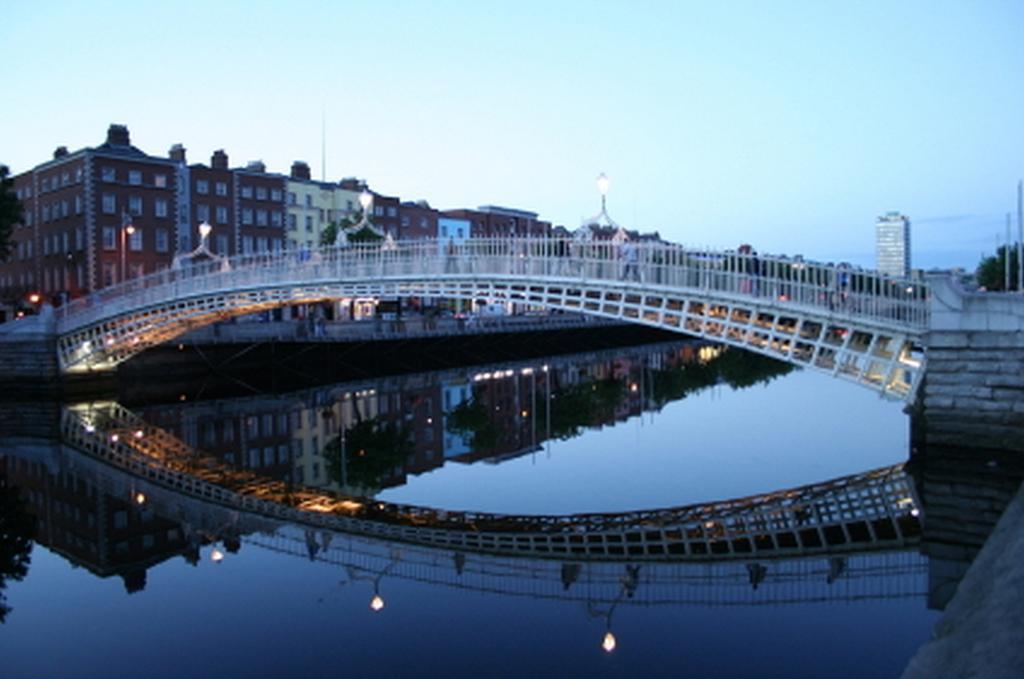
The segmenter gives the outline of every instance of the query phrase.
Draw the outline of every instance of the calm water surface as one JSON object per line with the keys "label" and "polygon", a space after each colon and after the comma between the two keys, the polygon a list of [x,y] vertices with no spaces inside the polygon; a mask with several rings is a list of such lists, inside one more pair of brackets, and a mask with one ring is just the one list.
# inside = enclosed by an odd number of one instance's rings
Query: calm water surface
{"label": "calm water surface", "polygon": [[[3,592],[9,610],[0,631],[3,676],[266,676],[305,672],[369,676],[898,676],[937,618],[926,606],[927,561],[915,548],[896,553],[852,555],[831,578],[827,558],[768,562],[765,577],[754,584],[752,561],[699,564],[573,564],[447,552],[239,518],[236,513],[147,486],[82,454],[8,436],[0,468],[6,470],[8,498],[17,494],[38,530],[24,579],[9,577]],[[386,502],[512,514],[559,514],[659,508],[744,497],[818,482],[907,461],[910,423],[900,406],[850,383],[805,371],[791,372],[757,357],[685,342],[485,366],[277,394],[204,401],[198,393],[124,404],[145,421],[234,467],[312,487],[373,495]],[[141,508],[131,502],[140,487],[151,493]],[[615,651],[601,650],[608,632],[615,634]],[[382,610],[369,607],[379,595]]]}

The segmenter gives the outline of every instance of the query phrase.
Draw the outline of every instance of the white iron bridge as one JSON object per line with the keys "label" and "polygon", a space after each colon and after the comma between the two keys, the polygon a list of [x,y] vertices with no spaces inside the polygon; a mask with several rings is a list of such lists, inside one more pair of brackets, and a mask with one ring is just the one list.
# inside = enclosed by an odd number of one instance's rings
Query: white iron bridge
{"label": "white iron bridge", "polygon": [[138,353],[199,327],[234,317],[286,306],[362,297],[428,297],[518,304],[621,320],[711,339],[851,380],[893,398],[912,400],[925,367],[920,342],[929,325],[929,292],[923,281],[893,278],[878,273],[787,258],[691,249],[668,243],[635,243],[626,248],[611,242],[583,242],[549,238],[468,239],[455,247],[436,241],[413,241],[236,256],[162,271],[101,290],[57,309],[58,359],[63,374],[109,370]]}

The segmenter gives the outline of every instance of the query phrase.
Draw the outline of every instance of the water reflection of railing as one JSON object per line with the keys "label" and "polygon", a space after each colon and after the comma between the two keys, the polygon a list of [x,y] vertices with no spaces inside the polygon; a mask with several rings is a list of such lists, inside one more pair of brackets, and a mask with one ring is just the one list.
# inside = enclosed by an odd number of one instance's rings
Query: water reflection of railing
{"label": "water reflection of railing", "polygon": [[64,443],[163,487],[175,489],[190,496],[300,525],[455,550],[561,559],[638,561],[663,559],[703,561],[838,554],[904,547],[915,543],[921,529],[912,486],[901,466],[889,467],[823,483],[736,500],[659,510],[563,516],[534,516],[460,512],[394,504],[321,492],[239,471],[201,453],[143,421],[115,403],[83,410],[66,408],[61,424]]}

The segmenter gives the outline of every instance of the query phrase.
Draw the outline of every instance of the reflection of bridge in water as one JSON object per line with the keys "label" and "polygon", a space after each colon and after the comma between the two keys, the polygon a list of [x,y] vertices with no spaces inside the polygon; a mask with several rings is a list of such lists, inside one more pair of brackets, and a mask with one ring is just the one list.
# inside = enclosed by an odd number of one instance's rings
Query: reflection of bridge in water
{"label": "reflection of bridge in water", "polygon": [[737,500],[674,508],[616,513],[561,516],[510,515],[451,511],[394,504],[338,495],[267,478],[229,466],[190,447],[164,431],[150,425],[117,404],[70,407],[63,411],[61,437],[64,444],[158,486],[240,511],[307,527],[459,551],[542,558],[619,561],[708,561],[837,555],[907,547],[916,543],[921,527],[911,482],[899,465],[826,482]]}
{"label": "reflection of bridge in water", "polygon": [[[161,518],[160,532],[173,524],[183,537],[159,554],[137,559],[126,568],[147,568],[177,553],[195,561],[205,547],[214,561],[233,558],[229,553],[245,545],[309,561],[338,565],[345,587],[366,588],[367,599],[387,597],[387,583],[397,579],[476,592],[583,603],[589,606],[648,605],[770,605],[926,596],[927,559],[917,553],[917,531],[895,539],[745,553],[711,550],[697,558],[680,555],[578,555],[546,551],[504,550],[496,552],[470,544],[448,545],[409,541],[408,532],[397,538],[389,535],[396,526],[394,515],[362,520],[362,531],[352,520],[342,523],[305,504],[312,498],[297,494],[298,506],[282,506],[251,483],[214,497],[203,497],[191,490],[167,483],[168,477],[153,473],[153,453],[160,434],[150,429],[139,438],[128,428],[89,431],[97,442],[118,435],[114,446],[65,444],[40,455],[41,448],[14,448],[11,453],[48,469],[64,485],[91,487],[102,503]],[[750,511],[774,495],[695,508],[706,521],[730,526],[745,505]],[[872,491],[859,481],[880,477],[897,484],[907,482],[900,466],[814,487],[846,487],[848,496]],[[628,545],[629,515],[618,515],[617,531]],[[114,564],[89,568],[101,576],[118,572]],[[808,498],[817,493],[796,489],[777,494]],[[109,448],[130,448],[135,454],[103,454]],[[553,517],[520,517],[525,521],[538,518],[550,529]],[[74,415],[64,422],[80,428],[82,422]],[[74,561],[73,550],[52,547]],[[132,580],[145,583],[144,575],[136,573]],[[377,522],[383,531],[367,528]],[[607,538],[607,529],[594,532]]]}

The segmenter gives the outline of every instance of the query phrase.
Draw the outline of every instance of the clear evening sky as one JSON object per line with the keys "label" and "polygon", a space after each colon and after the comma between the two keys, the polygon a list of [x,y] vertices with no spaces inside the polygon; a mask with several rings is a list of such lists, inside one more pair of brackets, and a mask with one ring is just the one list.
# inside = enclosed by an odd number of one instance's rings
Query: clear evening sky
{"label": "clear evening sky", "polygon": [[293,160],[304,159],[321,176],[321,116],[326,120],[327,178],[366,177],[377,191],[446,208],[495,204],[525,208],[572,228],[599,208],[594,179],[602,170],[612,178],[608,210],[620,223],[689,244],[730,248],[747,241],[762,251],[873,265],[874,218],[887,210],[901,210],[913,219],[914,266],[974,265],[1004,231],[1004,213],[1015,210],[1016,181],[1024,175],[1024,0],[939,2],[568,2],[157,2],[11,2],[3,4],[0,37],[6,60],[0,159],[17,174],[50,157],[57,144],[77,148],[102,143],[109,122],[128,124],[135,146],[162,156],[175,141],[187,146],[190,162],[208,162],[211,151],[224,147],[234,165],[261,158],[271,171],[287,172]]}

